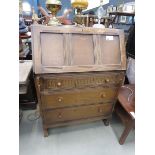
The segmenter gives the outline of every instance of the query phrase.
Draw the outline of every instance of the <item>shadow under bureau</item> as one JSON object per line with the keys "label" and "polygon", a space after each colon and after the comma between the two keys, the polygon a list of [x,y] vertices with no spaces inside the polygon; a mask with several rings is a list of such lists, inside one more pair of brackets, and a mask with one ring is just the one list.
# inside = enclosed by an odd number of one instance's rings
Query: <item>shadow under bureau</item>
{"label": "shadow under bureau", "polygon": [[42,120],[43,124],[44,136],[48,136],[48,128],[68,125],[77,123],[81,123],[99,120],[103,120],[105,125],[109,125],[109,118],[111,117],[116,100],[117,100],[118,90],[124,81],[124,72],[126,68],[126,62],[124,44],[124,35],[123,31],[119,30],[84,28],[76,28],[56,27],[37,25],[33,25],[32,30],[33,60],[34,64],[35,82]]}

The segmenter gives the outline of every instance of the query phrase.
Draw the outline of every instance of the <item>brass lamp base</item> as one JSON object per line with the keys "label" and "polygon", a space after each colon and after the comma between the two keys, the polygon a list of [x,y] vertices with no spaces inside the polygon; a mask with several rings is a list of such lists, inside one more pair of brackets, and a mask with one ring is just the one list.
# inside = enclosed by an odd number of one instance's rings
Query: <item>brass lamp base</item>
{"label": "brass lamp base", "polygon": [[47,25],[52,26],[54,26],[61,25],[59,21],[56,17],[57,12],[62,9],[61,8],[62,5],[60,0],[46,0],[46,8],[51,12],[52,16],[50,19],[50,20]]}
{"label": "brass lamp base", "polygon": [[75,15],[74,20],[74,22],[80,25],[83,25],[84,23],[84,19],[83,15]]}
{"label": "brass lamp base", "polygon": [[47,25],[50,26],[54,26],[61,25],[61,24],[57,18],[55,17],[51,17]]}
{"label": "brass lamp base", "polygon": [[72,0],[72,3],[71,4],[74,9],[76,9],[77,13],[75,16],[74,21],[76,23],[80,25],[84,25],[84,18],[82,14],[82,10],[83,10],[87,9],[88,5],[88,0]]}

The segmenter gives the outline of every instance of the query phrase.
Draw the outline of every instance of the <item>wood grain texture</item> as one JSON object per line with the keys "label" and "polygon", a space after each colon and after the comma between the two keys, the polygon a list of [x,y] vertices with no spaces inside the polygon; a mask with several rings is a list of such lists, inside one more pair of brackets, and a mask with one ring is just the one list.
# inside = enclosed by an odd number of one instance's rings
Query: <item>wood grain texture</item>
{"label": "wood grain texture", "polygon": [[58,92],[47,93],[47,92],[43,94],[41,92],[41,99],[43,104],[43,108],[46,109],[55,108],[66,107],[70,107],[82,105],[87,105],[101,103],[106,103],[111,101],[112,102],[116,100],[116,97],[118,89],[116,88],[103,88],[101,87],[97,89],[90,88],[79,90],[72,90],[68,91]]}
{"label": "wood grain texture", "polygon": [[83,123],[94,122],[92,121],[97,121],[105,119],[107,119],[111,118],[111,115],[107,115],[109,116],[100,116],[88,118],[75,120],[69,121],[63,121],[60,123],[52,123],[44,125],[47,127],[45,128],[51,128],[64,126],[75,125]]}
{"label": "wood grain texture", "polygon": [[76,74],[72,73],[56,74],[53,74],[39,75],[40,78],[43,82],[41,89],[41,91],[55,91],[72,90],[76,88],[76,89],[91,88],[100,87],[102,86],[103,88],[118,87],[120,83],[123,83],[124,79],[124,72],[120,71],[110,72],[99,72],[91,73],[93,72],[87,73],[89,72],[84,73],[80,73]]}
{"label": "wood grain texture", "polygon": [[77,123],[104,119],[105,125],[109,125],[108,120],[111,117],[117,97],[119,87],[124,83],[124,72],[126,68],[126,62],[124,42],[124,33],[122,30],[110,29],[100,29],[81,27],[62,27],[64,26],[57,27],[38,25],[32,25],[32,39],[34,71],[36,80],[37,95],[38,95],[43,124],[44,136],[48,136],[48,128],[52,127],[61,126]]}
{"label": "wood grain texture", "polygon": [[[117,99],[118,91],[119,87],[123,84],[124,72],[122,71],[111,71],[107,72],[74,73],[52,74],[44,74],[36,75],[36,79],[38,80],[39,91],[37,92],[40,99],[40,108],[41,110],[44,129],[44,134],[46,137],[48,132],[47,130],[49,127],[62,126],[78,122],[87,122],[87,120],[92,121],[98,120],[104,118],[104,119],[109,119],[113,111],[115,103]],[[108,120],[103,121],[108,123]]]}
{"label": "wood grain texture", "polygon": [[44,115],[45,116],[44,118],[48,125],[49,124],[56,123],[66,121],[68,121],[82,119],[93,117],[101,116],[104,115],[106,116],[111,114],[113,105],[114,104],[101,104],[85,106],[76,107],[63,109],[50,110],[45,112]]}
{"label": "wood grain texture", "polygon": [[101,54],[102,54],[101,50],[101,46],[98,46],[101,44],[99,35],[93,35],[94,49],[94,53],[95,65],[102,65]]}
{"label": "wood grain texture", "polygon": [[[70,28],[64,27],[55,27],[39,25],[32,25],[33,51],[33,55],[34,71],[36,74],[47,73],[53,73],[76,72],[97,71],[120,70],[126,70],[126,61],[124,41],[124,33],[122,30],[112,29],[102,29],[90,28],[68,27]],[[107,40],[105,36],[113,36],[114,40]]]}

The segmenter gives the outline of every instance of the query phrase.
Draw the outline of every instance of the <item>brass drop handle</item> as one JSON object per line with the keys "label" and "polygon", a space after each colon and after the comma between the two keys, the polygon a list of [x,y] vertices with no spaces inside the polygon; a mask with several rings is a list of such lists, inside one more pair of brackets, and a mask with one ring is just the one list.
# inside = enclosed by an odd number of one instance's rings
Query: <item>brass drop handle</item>
{"label": "brass drop handle", "polygon": [[101,95],[101,98],[105,98],[106,96],[105,92],[104,94],[103,92]]}
{"label": "brass drop handle", "polygon": [[105,79],[105,81],[107,84],[110,80],[109,79]]}
{"label": "brass drop handle", "polygon": [[61,82],[58,82],[57,85],[59,88],[61,86]]}
{"label": "brass drop handle", "polygon": [[63,98],[64,97],[58,97],[58,102],[62,102]]}
{"label": "brass drop handle", "polygon": [[62,114],[60,112],[58,115],[59,120],[60,119],[62,118]]}
{"label": "brass drop handle", "polygon": [[103,111],[102,107],[101,109],[100,107],[98,110],[99,113],[102,113]]}

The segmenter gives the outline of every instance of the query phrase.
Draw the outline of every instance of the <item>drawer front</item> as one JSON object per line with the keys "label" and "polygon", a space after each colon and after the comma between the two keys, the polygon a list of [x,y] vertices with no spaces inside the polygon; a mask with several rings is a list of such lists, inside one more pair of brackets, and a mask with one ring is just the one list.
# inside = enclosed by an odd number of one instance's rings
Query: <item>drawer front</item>
{"label": "drawer front", "polygon": [[88,89],[76,90],[78,89],[71,91],[67,91],[48,93],[43,93],[41,94],[42,108],[45,109],[54,108],[67,107],[77,105],[81,105],[98,103],[111,102],[115,100],[117,96],[118,88],[104,88],[100,87],[95,89],[86,88]]}
{"label": "drawer front", "polygon": [[102,116],[106,116],[111,115],[113,107],[113,104],[109,103],[105,103],[107,104],[102,104],[94,105],[84,106],[69,108],[59,109],[47,111],[44,111],[44,123],[45,121],[47,125],[48,124],[60,122],[76,120],[89,118],[93,117]]}
{"label": "drawer front", "polygon": [[124,74],[122,73],[101,73],[103,74],[95,73],[88,73],[90,74],[86,73],[88,74],[75,74],[65,75],[59,76],[61,75],[55,76],[45,76],[41,78],[42,80],[42,90],[46,89],[59,90],[66,89],[79,88],[92,87],[96,87],[102,85],[119,85],[123,82],[124,78]]}

